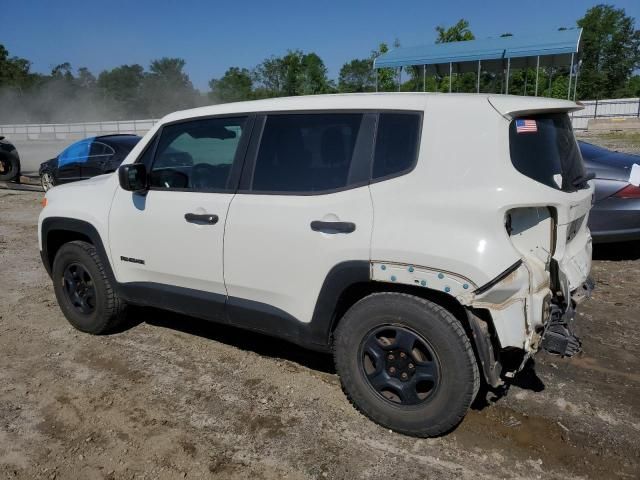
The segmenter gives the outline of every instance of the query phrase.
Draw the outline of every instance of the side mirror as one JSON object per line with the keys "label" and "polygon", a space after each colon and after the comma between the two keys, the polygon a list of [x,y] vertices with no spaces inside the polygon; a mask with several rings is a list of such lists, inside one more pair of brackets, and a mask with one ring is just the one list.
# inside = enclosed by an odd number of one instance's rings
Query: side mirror
{"label": "side mirror", "polygon": [[137,193],[145,193],[148,189],[148,183],[146,166],[141,163],[136,163],[132,164],[127,164],[119,167],[118,172],[120,186],[125,190]]}

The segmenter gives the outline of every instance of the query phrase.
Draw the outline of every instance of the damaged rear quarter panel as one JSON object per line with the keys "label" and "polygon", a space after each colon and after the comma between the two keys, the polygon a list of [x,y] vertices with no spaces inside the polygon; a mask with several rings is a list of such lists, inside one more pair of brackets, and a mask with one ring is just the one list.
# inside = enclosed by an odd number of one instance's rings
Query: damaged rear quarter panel
{"label": "damaged rear quarter panel", "polygon": [[[514,347],[528,350],[537,348],[535,329],[544,319],[545,300],[549,295],[549,258],[553,255],[562,269],[577,261],[582,264],[570,282],[572,288],[585,279],[589,269],[586,221],[568,245],[566,235],[569,224],[589,210],[592,190],[587,189],[572,193],[563,192],[533,181],[516,170],[510,161],[508,120],[494,110],[483,96],[460,98],[462,115],[451,115],[451,101],[437,96],[430,96],[427,101],[418,163],[412,174],[373,184],[370,188],[374,207],[374,224],[370,256],[376,262],[418,267],[437,272],[449,272],[476,285],[485,285],[521,259],[524,264],[515,272],[481,296],[467,290],[455,295],[462,304],[490,311],[501,347]],[[516,238],[511,237],[504,226],[507,213],[519,208],[525,213],[518,220]],[[465,131],[464,141],[460,141],[458,133]],[[415,284],[415,278],[405,282]]]}

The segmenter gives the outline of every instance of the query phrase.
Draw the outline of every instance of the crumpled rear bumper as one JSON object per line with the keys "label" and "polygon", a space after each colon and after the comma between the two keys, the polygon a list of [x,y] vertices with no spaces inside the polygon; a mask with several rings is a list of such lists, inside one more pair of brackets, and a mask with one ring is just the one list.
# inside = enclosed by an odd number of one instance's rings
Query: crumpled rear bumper
{"label": "crumpled rear bumper", "polygon": [[[590,296],[595,284],[588,275],[590,264],[590,246],[582,253],[568,260],[568,269],[564,271],[563,266],[554,261],[555,266],[550,272],[546,265],[537,259],[529,257],[516,263],[491,283],[474,291],[471,298],[465,298],[463,303],[475,309],[484,309],[489,311],[501,348],[518,348],[524,350],[527,357],[538,351],[541,347],[562,355],[575,354],[580,345],[571,343],[576,306]],[[571,281],[582,280],[577,288],[571,288]],[[563,339],[557,338],[559,333],[563,334]],[[570,344],[576,348],[571,350]]]}
{"label": "crumpled rear bumper", "polygon": [[590,297],[595,285],[592,279],[589,276],[586,281],[577,289],[572,292],[569,301],[565,302],[559,298],[554,298],[550,306],[550,315],[549,319],[545,325],[541,338],[541,347],[548,352],[562,356],[573,356],[581,351],[581,341],[574,331],[574,326],[576,310],[576,306],[585,300]]}

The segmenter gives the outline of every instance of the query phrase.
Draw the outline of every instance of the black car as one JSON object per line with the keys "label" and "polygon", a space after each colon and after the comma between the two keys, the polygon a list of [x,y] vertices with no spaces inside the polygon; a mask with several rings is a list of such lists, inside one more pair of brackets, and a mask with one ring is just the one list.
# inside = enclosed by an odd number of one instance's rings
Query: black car
{"label": "black car", "polygon": [[56,185],[80,180],[115,171],[141,138],[137,135],[123,134],[113,134],[102,136],[92,137],[81,140],[71,145],[56,157],[41,164],[39,171],[42,186],[45,191]]}
{"label": "black car", "polygon": [[7,140],[6,140],[4,136],[0,136],[0,181],[12,181],[18,179],[20,174],[20,161],[18,153],[14,145]]}
{"label": "black car", "polygon": [[589,216],[589,224],[594,243],[600,243],[633,240],[640,240],[640,187],[634,185],[629,182],[630,174],[633,164],[640,164],[640,155],[635,155],[614,151],[579,140],[579,145],[584,162],[586,170],[595,174],[595,202]]}

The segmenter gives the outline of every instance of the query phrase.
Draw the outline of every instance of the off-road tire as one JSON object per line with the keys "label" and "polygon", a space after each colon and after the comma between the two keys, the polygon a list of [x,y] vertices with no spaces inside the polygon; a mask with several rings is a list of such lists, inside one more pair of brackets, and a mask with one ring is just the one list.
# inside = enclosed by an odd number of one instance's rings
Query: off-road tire
{"label": "off-road tire", "polygon": [[[117,328],[125,319],[126,304],[119,298],[106,272],[104,264],[95,247],[85,241],[72,241],[61,246],[56,255],[53,263],[52,274],[55,294],[59,305],[67,320],[78,330],[97,335],[111,332]],[[82,313],[74,306],[67,293],[64,286],[64,272],[70,264],[79,264],[88,272],[91,277],[95,291],[95,309],[89,314]]]}
{"label": "off-road tire", "polygon": [[[369,295],[352,306],[340,321],[334,333],[333,347],[335,366],[340,378],[343,390],[355,408],[375,422],[385,427],[407,435],[423,437],[439,436],[448,432],[461,422],[480,387],[479,370],[470,341],[461,323],[448,311],[434,303],[419,297],[395,292],[384,292]],[[370,332],[384,325],[390,325],[415,332],[428,342],[437,357],[440,370],[439,384],[428,401],[415,405],[396,405],[385,398],[370,384],[361,365],[361,345]]]}

